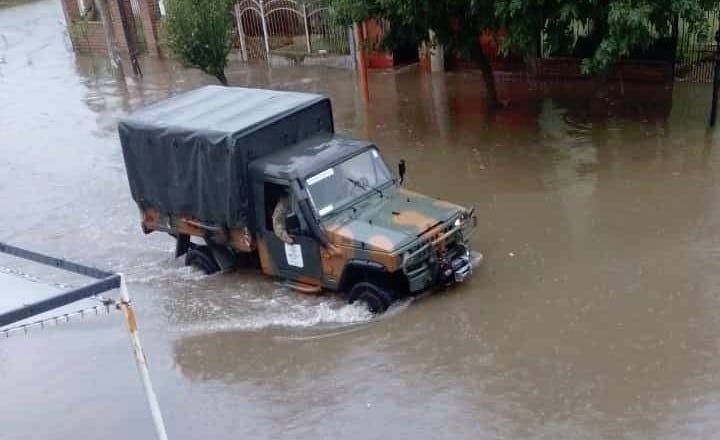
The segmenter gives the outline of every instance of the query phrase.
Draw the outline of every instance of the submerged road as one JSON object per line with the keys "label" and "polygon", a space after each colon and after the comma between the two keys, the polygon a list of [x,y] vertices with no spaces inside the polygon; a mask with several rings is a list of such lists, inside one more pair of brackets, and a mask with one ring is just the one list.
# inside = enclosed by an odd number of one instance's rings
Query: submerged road
{"label": "submerged road", "polygon": [[[376,141],[390,162],[408,161],[407,188],[478,208],[479,224],[472,245],[485,254],[485,263],[469,282],[449,292],[411,304],[399,304],[380,320],[337,299],[299,296],[254,273],[238,273],[205,277],[172,259],[173,241],[159,234],[143,235],[129,192],[116,129],[117,119],[129,110],[214,80],[166,61],[143,60],[144,80],[116,81],[103,57],[75,56],[70,49],[59,1],[43,0],[0,10],[0,240],[127,274],[157,392],[172,439],[485,439],[712,438],[720,428],[720,294],[720,134],[705,131],[710,89],[706,84],[675,83],[674,87],[626,85],[624,92],[583,83],[549,84],[501,83],[501,97],[511,105],[490,118],[483,110],[480,76],[471,72],[427,76],[412,69],[371,75],[372,108],[363,110],[351,72],[319,67],[276,67],[232,65],[227,74],[231,84],[322,92],[332,97],[339,132]],[[5,439],[152,439],[153,430],[119,312],[0,340],[0,438]],[[77,281],[4,257],[0,261],[0,304],[16,304],[23,294],[12,273],[27,273],[52,283]]]}

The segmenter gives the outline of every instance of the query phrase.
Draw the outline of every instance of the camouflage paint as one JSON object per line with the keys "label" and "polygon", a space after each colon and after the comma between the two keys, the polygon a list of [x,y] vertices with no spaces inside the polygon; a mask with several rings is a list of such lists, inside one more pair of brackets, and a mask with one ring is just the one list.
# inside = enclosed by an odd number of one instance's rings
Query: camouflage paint
{"label": "camouflage paint", "polygon": [[[398,187],[394,187],[385,191],[383,197],[373,195],[353,208],[349,208],[323,224],[331,248],[321,251],[324,281],[328,288],[337,288],[348,262],[353,259],[378,263],[391,273],[402,269],[402,255],[409,248],[438,239],[448,228],[448,221],[454,221],[460,214],[469,212],[458,205],[438,200]],[[442,254],[445,250],[445,240],[440,240],[436,245],[436,252]]]}
{"label": "camouflage paint", "polygon": [[400,188],[387,189],[385,197],[374,196],[357,206],[355,212],[350,208],[324,224],[330,242],[338,246],[344,246],[377,253],[394,253],[411,245],[424,233],[442,223],[455,218],[466,210],[458,206],[446,202],[440,203],[435,199]]}
{"label": "camouflage paint", "polygon": [[276,267],[269,253],[267,245],[263,239],[258,235],[256,240],[257,244],[257,249],[261,266],[262,272],[267,275],[274,276],[278,275],[279,272]]}
{"label": "camouflage paint", "polygon": [[[327,249],[318,245],[322,279],[299,274],[293,280],[301,284],[298,290],[306,292],[315,291],[314,287],[322,287],[333,290],[338,290],[344,272],[351,260],[371,262],[382,265],[389,274],[403,269],[403,253],[424,243],[430,243],[436,240],[434,251],[437,256],[445,253],[446,240],[437,240],[450,228],[449,222],[469,212],[458,205],[429,197],[400,187],[394,186],[384,191],[383,197],[374,194],[339,213],[321,224],[330,245]],[[284,255],[274,255],[261,233],[252,234],[247,228],[227,230],[223,235],[226,245],[238,252],[258,252],[262,273],[277,277],[282,276],[277,264]],[[156,230],[205,238],[212,234],[215,240],[219,237],[209,227],[191,218],[172,218],[148,207],[142,214],[142,225],[146,233]]]}

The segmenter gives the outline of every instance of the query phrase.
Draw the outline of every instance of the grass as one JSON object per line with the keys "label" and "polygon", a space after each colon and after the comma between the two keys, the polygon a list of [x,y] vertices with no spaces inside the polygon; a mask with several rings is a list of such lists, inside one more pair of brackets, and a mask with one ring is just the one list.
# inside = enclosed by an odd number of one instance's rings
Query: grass
{"label": "grass", "polygon": [[349,54],[349,49],[346,44],[342,45],[337,44],[333,45],[330,41],[318,36],[312,36],[311,39],[312,54],[307,54],[307,46],[305,42],[298,44],[290,44],[272,50],[273,54],[295,58],[318,56],[318,51],[323,50],[330,54]]}

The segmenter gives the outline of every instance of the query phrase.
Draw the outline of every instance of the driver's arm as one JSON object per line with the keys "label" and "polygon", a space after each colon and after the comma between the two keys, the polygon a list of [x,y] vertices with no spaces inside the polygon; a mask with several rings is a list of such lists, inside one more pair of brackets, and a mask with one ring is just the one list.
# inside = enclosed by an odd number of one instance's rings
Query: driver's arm
{"label": "driver's arm", "polygon": [[285,243],[291,244],[294,242],[292,238],[288,233],[286,227],[286,221],[289,209],[289,201],[287,197],[282,197],[277,203],[274,209],[272,217],[273,223],[273,230],[276,236]]}

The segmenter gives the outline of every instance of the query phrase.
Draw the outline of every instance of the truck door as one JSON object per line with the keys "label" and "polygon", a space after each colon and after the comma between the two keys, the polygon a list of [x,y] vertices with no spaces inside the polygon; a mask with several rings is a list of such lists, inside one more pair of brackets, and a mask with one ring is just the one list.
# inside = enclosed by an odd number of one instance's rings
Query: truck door
{"label": "truck door", "polygon": [[[264,182],[264,218],[262,232],[263,240],[267,247],[267,256],[260,255],[261,260],[268,257],[270,262],[262,262],[264,267],[273,267],[276,276],[309,284],[317,285],[321,284],[322,271],[320,255],[320,245],[309,233],[305,221],[301,217],[290,188],[287,182]],[[286,223],[287,231],[292,238],[293,243],[289,245],[276,236],[273,226],[273,213],[277,204],[284,197],[288,198],[289,213],[290,221]]]}

